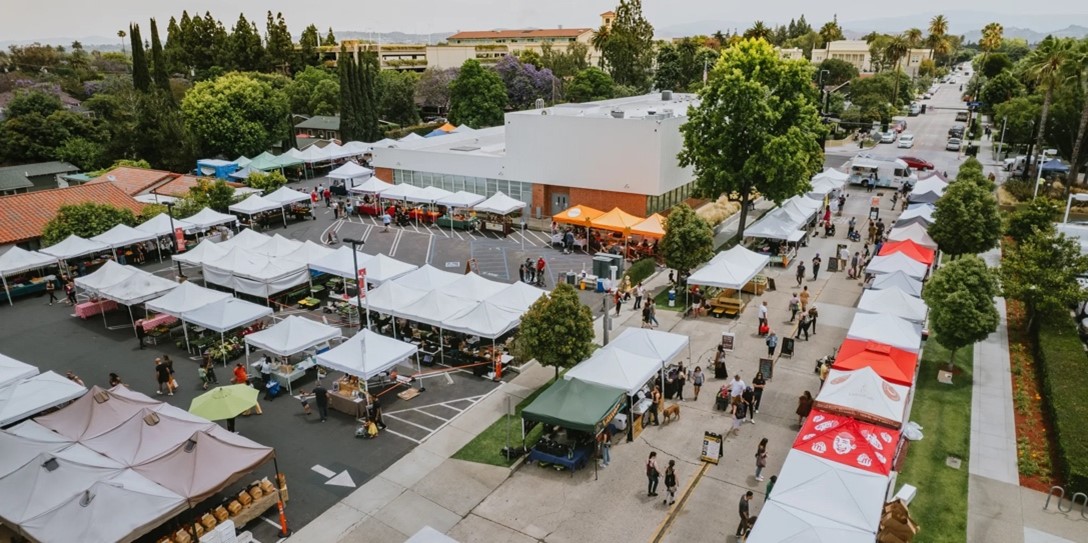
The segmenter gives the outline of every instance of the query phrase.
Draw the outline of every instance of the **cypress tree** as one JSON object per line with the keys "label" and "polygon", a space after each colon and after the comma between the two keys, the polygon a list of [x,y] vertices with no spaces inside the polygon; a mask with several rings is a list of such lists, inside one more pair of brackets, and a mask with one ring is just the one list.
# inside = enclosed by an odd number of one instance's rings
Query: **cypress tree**
{"label": "cypress tree", "polygon": [[152,73],[155,86],[162,90],[169,96],[171,92],[168,71],[164,55],[157,28],[157,24],[154,18],[150,19],[151,37],[151,56],[153,72]]}
{"label": "cypress tree", "polygon": [[340,52],[338,63],[338,67],[340,83],[340,133],[343,141],[349,141],[356,140],[356,130],[354,100],[354,81],[353,74],[354,60],[353,56],[348,54],[346,48],[342,46]]}
{"label": "cypress tree", "polygon": [[144,46],[140,33],[138,24],[132,24],[129,31],[131,42],[132,52],[133,82],[135,89],[142,92],[146,92],[150,89],[151,79],[146,57]]}
{"label": "cypress tree", "polygon": [[357,135],[364,141],[371,142],[381,140],[381,133],[379,123],[379,117],[380,99],[378,95],[378,59],[376,53],[366,52],[360,60],[360,64],[357,68],[359,83],[357,90],[360,97],[361,108],[357,113]]}

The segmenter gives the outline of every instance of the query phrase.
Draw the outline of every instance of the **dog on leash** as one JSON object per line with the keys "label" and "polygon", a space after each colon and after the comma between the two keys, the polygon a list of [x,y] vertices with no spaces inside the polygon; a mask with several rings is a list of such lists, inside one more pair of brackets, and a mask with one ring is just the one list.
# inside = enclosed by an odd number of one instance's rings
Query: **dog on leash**
{"label": "dog on leash", "polygon": [[673,404],[665,407],[663,413],[664,420],[667,424],[672,416],[675,420],[679,420],[680,416],[680,408],[679,404]]}

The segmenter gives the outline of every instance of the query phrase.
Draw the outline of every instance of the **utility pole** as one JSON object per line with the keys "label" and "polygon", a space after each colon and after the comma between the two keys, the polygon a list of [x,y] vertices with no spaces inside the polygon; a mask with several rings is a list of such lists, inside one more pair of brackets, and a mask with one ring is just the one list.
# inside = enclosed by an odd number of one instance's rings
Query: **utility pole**
{"label": "utility pole", "polygon": [[609,293],[605,292],[602,302],[604,311],[602,325],[603,323],[603,345],[607,346],[609,342],[609,334],[611,325],[610,316],[609,297],[610,299]]}

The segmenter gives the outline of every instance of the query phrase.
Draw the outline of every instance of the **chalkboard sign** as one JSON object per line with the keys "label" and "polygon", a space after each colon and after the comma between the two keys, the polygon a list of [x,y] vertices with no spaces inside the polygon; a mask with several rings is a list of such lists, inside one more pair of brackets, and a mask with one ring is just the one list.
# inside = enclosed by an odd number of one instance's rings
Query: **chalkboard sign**
{"label": "chalkboard sign", "polygon": [[794,352],[795,342],[794,338],[787,337],[782,339],[782,345],[781,347],[780,356],[786,356],[792,358]]}
{"label": "chalkboard sign", "polygon": [[776,286],[775,279],[771,277],[767,277],[767,290],[770,291],[774,291],[776,290]]}
{"label": "chalkboard sign", "polygon": [[770,380],[773,378],[773,369],[774,363],[772,359],[766,358],[761,358],[759,361],[759,370],[763,375],[765,379]]}
{"label": "chalkboard sign", "polygon": [[720,459],[723,455],[723,440],[722,435],[710,432],[704,432],[704,437],[702,445],[701,460],[717,465]]}
{"label": "chalkboard sign", "polygon": [[734,351],[735,345],[735,334],[727,332],[723,332],[721,342],[722,350],[726,352],[730,352]]}
{"label": "chalkboard sign", "polygon": [[837,272],[838,270],[839,258],[833,257],[828,259],[827,266],[827,272]]}

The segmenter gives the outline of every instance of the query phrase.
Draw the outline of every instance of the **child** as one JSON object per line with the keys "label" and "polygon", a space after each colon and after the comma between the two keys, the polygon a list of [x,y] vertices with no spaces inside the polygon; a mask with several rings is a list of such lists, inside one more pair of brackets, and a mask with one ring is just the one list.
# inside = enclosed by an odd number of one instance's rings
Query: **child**
{"label": "child", "polygon": [[307,394],[305,390],[300,389],[298,397],[302,406],[304,415],[310,415],[312,412],[309,404],[309,400],[315,396],[312,394]]}

